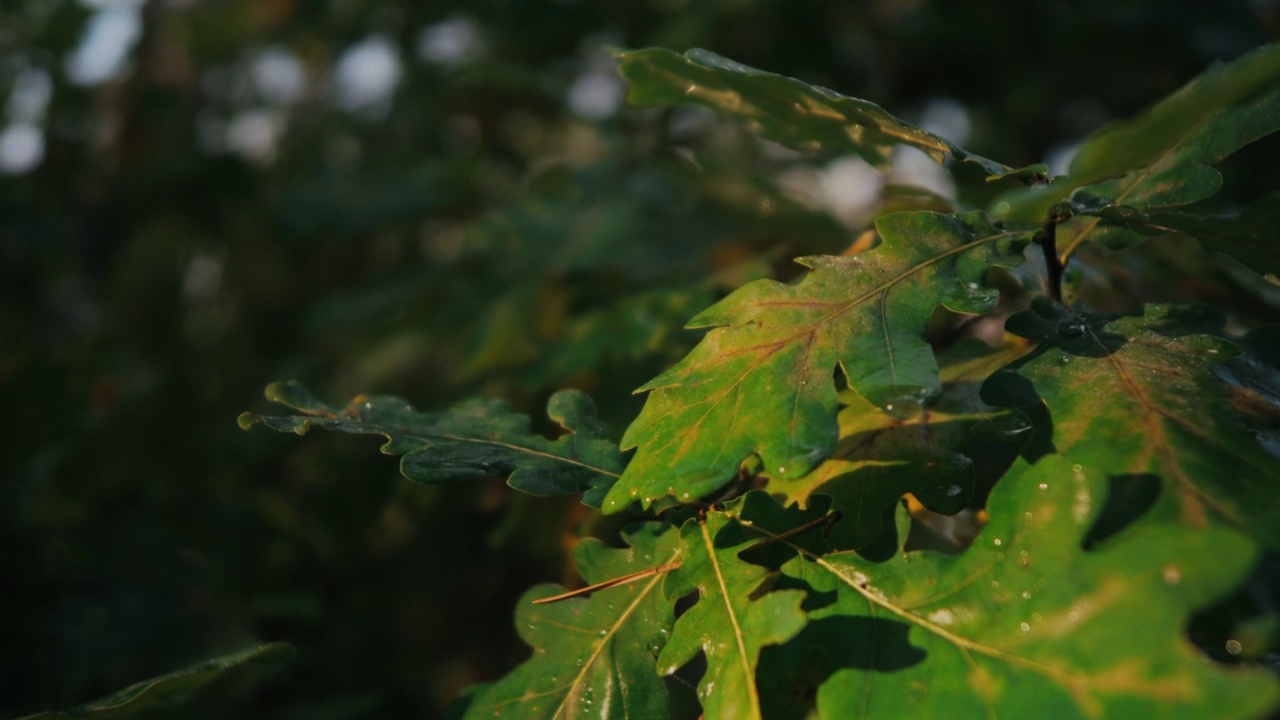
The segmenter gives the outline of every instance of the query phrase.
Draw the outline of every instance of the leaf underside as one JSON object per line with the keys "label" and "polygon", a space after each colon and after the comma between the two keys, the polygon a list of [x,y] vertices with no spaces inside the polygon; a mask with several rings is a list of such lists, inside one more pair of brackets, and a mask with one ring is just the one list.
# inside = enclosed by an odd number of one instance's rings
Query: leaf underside
{"label": "leaf underside", "polygon": [[887,169],[893,149],[901,144],[921,150],[940,163],[952,158],[977,166],[989,178],[1016,176],[1021,172],[970,153],[943,138],[893,116],[878,105],[780,75],[754,69],[703,49],[693,49],[682,55],[659,47],[617,53],[621,73],[628,81],[627,101],[636,106],[670,106],[693,101],[745,122],[752,132],[802,151],[855,153],[877,168]]}

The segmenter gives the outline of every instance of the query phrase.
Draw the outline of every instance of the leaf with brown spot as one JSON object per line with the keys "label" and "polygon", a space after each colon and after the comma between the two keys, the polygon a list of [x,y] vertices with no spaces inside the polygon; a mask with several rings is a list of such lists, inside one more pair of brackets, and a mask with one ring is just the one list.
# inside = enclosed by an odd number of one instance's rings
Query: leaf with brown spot
{"label": "leaf with brown spot", "polygon": [[1052,416],[1054,445],[1059,452],[1081,459],[1087,470],[1109,474],[1154,473],[1166,483],[1156,512],[1189,525],[1226,524],[1240,529],[1273,548],[1280,548],[1280,460],[1254,413],[1241,413],[1232,403],[1233,389],[1223,378],[1221,365],[1240,354],[1233,344],[1207,335],[1179,334],[1178,321],[1167,306],[1149,305],[1130,316],[1105,317],[1042,300],[1007,321],[1008,330],[1040,342],[1036,351],[990,379],[982,395],[990,403],[1008,407],[1026,406],[1043,400]]}
{"label": "leaf with brown spot", "polygon": [[[765,653],[761,667],[793,667],[808,657],[809,681],[820,681],[816,702],[820,717],[1005,718],[1049,717],[1071,719],[1150,717],[1192,720],[1261,717],[1280,700],[1280,687],[1265,669],[1230,669],[1206,661],[1182,634],[1194,612],[1224,596],[1245,578],[1257,554],[1254,543],[1233,530],[1215,526],[1196,530],[1146,521],[1090,552],[1081,552],[1080,542],[1098,517],[1108,486],[1105,471],[1083,468],[1064,457],[1050,454],[1032,466],[1021,460],[993,490],[988,507],[991,519],[973,546],[959,556],[901,549],[910,522],[905,509],[898,511],[898,552],[883,562],[872,562],[852,552],[822,554],[800,544],[782,543],[795,553],[782,567],[785,584],[809,592],[810,623],[793,641]],[[744,516],[745,528],[771,538],[777,530]],[[807,717],[802,701],[794,700],[783,717]]]}
{"label": "leaf with brown spot", "polygon": [[999,292],[984,285],[988,270],[998,263],[1019,264],[1028,233],[993,227],[980,213],[952,215],[912,211],[882,217],[876,225],[885,242],[853,257],[806,257],[799,261],[813,270],[792,286],[765,279],[747,285],[690,321],[690,327],[713,327],[695,349],[674,367],[640,389],[649,393],[645,408],[623,437],[623,448],[638,447],[637,453],[604,502],[605,512],[618,512],[636,500],[647,504],[667,494],[690,502],[731,480],[745,459],[756,454],[777,477],[800,477],[834,452],[838,435],[836,368],[860,395],[891,414],[910,416],[942,390],[936,360],[925,335],[931,315],[940,304],[959,312],[981,314],[992,309]]}
{"label": "leaf with brown spot", "polygon": [[[885,507],[909,492],[934,512],[951,515],[961,511],[971,499],[975,478],[975,464],[971,457],[971,441],[993,440],[1006,448],[1006,463],[1011,461],[1031,425],[1019,412],[990,407],[979,399],[979,388],[988,375],[1033,349],[1030,344],[1011,335],[1003,346],[993,347],[972,337],[938,355],[943,390],[936,404],[908,419],[887,415],[852,391],[840,393],[842,408],[839,413],[840,440],[834,455],[802,478],[780,478],[764,470],[769,479],[766,490],[785,502],[805,505],[813,495],[828,495],[843,516],[828,535],[833,546],[846,549],[857,548],[873,542],[881,533]],[[980,450],[990,459],[1002,454],[1000,449],[986,441]]]}

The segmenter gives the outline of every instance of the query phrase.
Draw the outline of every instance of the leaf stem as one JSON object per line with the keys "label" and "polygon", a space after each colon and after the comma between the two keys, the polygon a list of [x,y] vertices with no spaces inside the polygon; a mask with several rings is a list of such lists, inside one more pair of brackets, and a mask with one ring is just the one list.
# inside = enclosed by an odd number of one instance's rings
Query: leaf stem
{"label": "leaf stem", "polygon": [[1061,288],[1064,266],[1057,253],[1056,246],[1056,228],[1065,219],[1056,207],[1051,213],[1043,228],[1041,233],[1037,234],[1035,242],[1041,246],[1046,266],[1050,296],[1055,300],[1061,302],[1062,298]]}
{"label": "leaf stem", "polygon": [[550,604],[593,593],[602,590],[637,581],[641,579],[673,570],[681,565],[680,560],[670,563],[632,573],[554,596],[533,600],[531,604]]}

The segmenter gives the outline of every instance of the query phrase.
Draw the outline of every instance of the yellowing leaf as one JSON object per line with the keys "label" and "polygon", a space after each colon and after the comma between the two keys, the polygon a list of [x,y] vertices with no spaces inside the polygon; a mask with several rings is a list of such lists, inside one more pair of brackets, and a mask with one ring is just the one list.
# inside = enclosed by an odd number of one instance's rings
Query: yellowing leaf
{"label": "yellowing leaf", "polygon": [[887,412],[909,416],[941,390],[937,365],[925,335],[931,315],[940,304],[961,312],[984,313],[994,305],[999,292],[983,285],[988,270],[999,261],[1017,264],[1022,234],[993,227],[978,214],[952,215],[915,211],[882,217],[877,224],[884,243],[852,257],[818,257],[799,260],[812,269],[797,285],[757,280],[691,320],[691,327],[713,327],[698,346],[677,365],[640,389],[650,393],[643,411],[624,436],[623,448],[638,447],[637,453],[603,504],[606,512],[617,512],[635,500],[647,503],[668,493],[686,501],[713,491],[734,476],[743,460],[756,453],[775,477],[800,477],[835,450],[837,390],[833,375],[838,367],[858,393]]}

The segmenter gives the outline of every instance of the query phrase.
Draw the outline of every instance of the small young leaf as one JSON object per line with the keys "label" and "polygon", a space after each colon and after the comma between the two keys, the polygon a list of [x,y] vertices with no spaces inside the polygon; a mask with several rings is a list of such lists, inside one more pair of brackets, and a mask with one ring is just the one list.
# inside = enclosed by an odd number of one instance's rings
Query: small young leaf
{"label": "small young leaf", "polygon": [[312,427],[354,434],[379,434],[388,438],[381,452],[403,456],[400,469],[407,478],[428,484],[491,476],[507,476],[510,487],[539,497],[583,492],[583,503],[597,508],[626,463],[616,445],[609,440],[588,395],[570,389],[554,394],[548,404],[548,416],[568,432],[554,441],[531,432],[529,417],[514,412],[504,400],[468,400],[442,413],[422,413],[400,398],[389,396],[359,396],[343,408],[329,406],[294,381],[271,384],[266,391],[267,398],[300,411],[302,415],[270,416],[243,413],[238,421],[244,429],[260,423],[278,431],[304,434]]}
{"label": "small young leaf", "polygon": [[800,477],[833,451],[837,440],[835,371],[838,366],[856,391],[887,412],[910,416],[940,391],[937,364],[925,335],[931,314],[941,304],[959,312],[984,313],[994,306],[999,292],[983,285],[988,270],[998,262],[1020,263],[1021,235],[993,227],[978,213],[959,215],[911,212],[884,216],[876,224],[885,241],[878,247],[851,257],[816,257],[798,261],[813,269],[796,286],[765,280],[748,284],[692,320],[690,327],[714,327],[694,350],[678,364],[640,389],[651,392],[642,413],[624,435],[623,447],[640,449],[603,504],[606,512],[618,512],[636,499],[645,503],[669,493],[686,500],[710,493],[734,476],[744,458],[757,453],[775,477]]}
{"label": "small young leaf", "polygon": [[703,49],[692,49],[683,55],[661,48],[618,52],[621,73],[629,82],[627,101],[638,106],[670,106],[685,102],[695,102],[744,120],[751,131],[799,150],[854,152],[879,169],[887,168],[893,149],[900,144],[916,147],[941,164],[949,158],[974,164],[992,178],[1033,176],[1037,169],[1018,171],[972,154],[945,139],[895,117],[876,104],[786,77],[748,67]]}
{"label": "small young leaf", "polygon": [[[485,686],[464,700],[467,704],[465,718],[519,717],[531,719],[604,718],[610,717],[667,718],[667,692],[663,681],[655,672],[655,658],[663,646],[674,619],[672,605],[661,593],[662,573],[644,579],[551,604],[533,605],[532,601],[556,595],[562,588],[550,585],[535,586],[522,596],[516,614],[516,626],[522,638],[534,648],[533,656],[499,681]],[[587,583],[596,583],[642,570],[675,563],[680,559],[679,534],[669,524],[646,523],[623,532],[628,549],[613,549],[594,539],[583,540],[574,551],[578,567]]]}
{"label": "small young leaf", "polygon": [[670,639],[658,658],[658,672],[669,676],[702,652],[708,666],[697,691],[706,717],[760,720],[761,708],[755,673],[760,651],[766,645],[784,642],[801,630],[807,620],[800,609],[803,593],[796,591],[764,592],[768,573],[764,568],[744,562],[737,555],[760,540],[734,531],[739,529],[728,512],[709,512],[704,520],[697,518],[686,521],[681,529],[682,565],[669,573],[663,591],[671,602],[697,591],[698,597],[694,605],[677,620]]}
{"label": "small young leaf", "polygon": [[1008,330],[1042,343],[1035,352],[991,378],[983,390],[983,398],[996,405],[1023,406],[1044,400],[1052,417],[1056,450],[1079,459],[1088,471],[1108,474],[1155,473],[1168,484],[1161,501],[1171,516],[1196,527],[1212,521],[1238,527],[1271,547],[1280,549],[1280,459],[1250,416],[1232,405],[1229,388],[1214,367],[1239,355],[1236,346],[1207,335],[1180,334],[1165,306],[1146,306],[1139,315],[1110,318],[1040,300],[1029,309],[1008,319]]}
{"label": "small young leaf", "polygon": [[813,676],[832,673],[816,693],[821,717],[1038,717],[1051,707],[1054,718],[1143,717],[1180,718],[1258,718],[1280,698],[1275,680],[1263,671],[1231,670],[1207,663],[1181,635],[1192,613],[1225,594],[1246,575],[1257,552],[1249,540],[1222,527],[1194,530],[1152,523],[1087,553],[1078,544],[1098,515],[1107,486],[1105,471],[1085,469],[1060,456],[1047,456],[1034,466],[1020,462],[993,491],[988,508],[991,520],[973,547],[959,556],[901,551],[884,563],[873,563],[848,552],[821,556],[804,549],[782,571],[828,603],[810,613],[812,629],[794,640],[808,647],[782,647],[796,657],[805,650],[817,653]]}
{"label": "small young leaf", "polygon": [[183,703],[214,681],[233,674],[260,672],[279,667],[293,657],[295,648],[287,643],[275,642],[201,662],[192,666],[137,683],[110,695],[65,711],[45,712],[25,717],[20,720],[69,720],[76,718],[91,720],[112,720],[135,717],[157,710]]}

